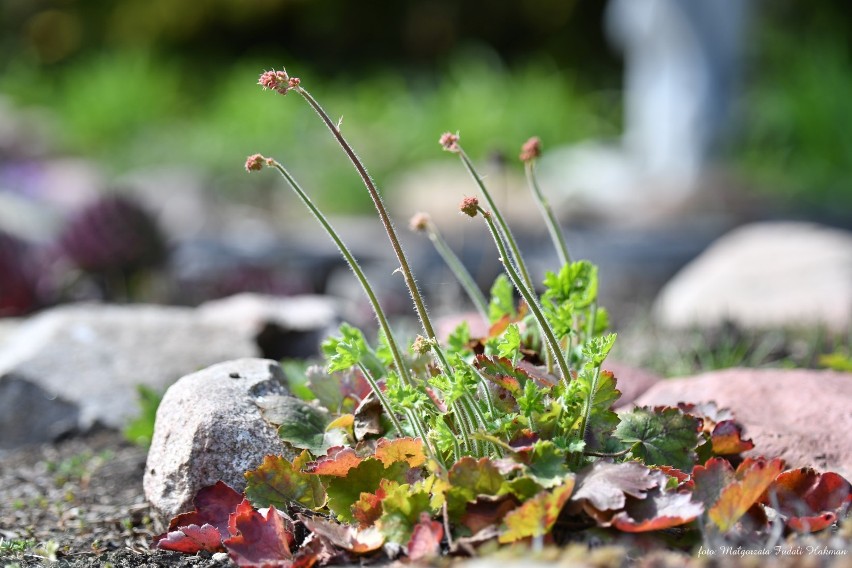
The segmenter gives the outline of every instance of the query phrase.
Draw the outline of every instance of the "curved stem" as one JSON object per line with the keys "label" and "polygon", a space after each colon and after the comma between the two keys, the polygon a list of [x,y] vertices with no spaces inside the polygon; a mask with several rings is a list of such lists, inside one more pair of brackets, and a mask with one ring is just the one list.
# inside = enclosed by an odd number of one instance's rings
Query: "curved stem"
{"label": "curved stem", "polygon": [[527,288],[512,263],[507,257],[507,252],[491,214],[479,207],[479,211],[485,219],[499,252],[501,261],[509,277],[521,295],[527,303],[537,322],[559,367],[562,378],[566,385],[570,380],[570,371],[555,335],[543,315],[533,292]]}
{"label": "curved stem", "polygon": [[375,184],[363,164],[347,141],[342,135],[339,129],[319,103],[304,89],[300,87],[294,88],[309,104],[316,112],[335,138],[356,169],[371,197],[399,262],[402,273],[413,301],[422,326],[428,338],[437,339],[421,295],[395,231]]}
{"label": "curved stem", "polygon": [[526,286],[531,290],[535,289],[528,270],[510,228],[504,219],[499,210],[490,193],[470,160],[463,150],[459,147],[458,153],[464,165],[477,184],[481,191],[500,228],[500,231],[508,243],[513,255],[506,260],[512,259],[516,264]]}
{"label": "curved stem", "polygon": [[278,170],[298,196],[333,240],[349,265],[365,292],[376,316],[379,324],[386,336],[397,369],[405,384],[410,385],[411,381],[408,368],[403,358],[397,342],[394,338],[386,316],[366,276],[355,258],[326,218],[287,170],[275,160],[271,160],[271,166]]}
{"label": "curved stem", "polygon": [[534,161],[528,161],[525,167],[526,177],[530,190],[533,194],[536,203],[545,220],[549,232],[558,256],[561,266],[570,263],[570,257],[565,240],[564,234],[552,209],[543,194],[539,186],[535,172]]}

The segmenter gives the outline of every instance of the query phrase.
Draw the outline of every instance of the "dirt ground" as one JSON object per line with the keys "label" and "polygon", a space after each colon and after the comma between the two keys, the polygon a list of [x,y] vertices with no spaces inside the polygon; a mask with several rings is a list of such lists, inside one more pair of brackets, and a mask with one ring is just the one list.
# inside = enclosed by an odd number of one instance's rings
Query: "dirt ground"
{"label": "dirt ground", "polygon": [[231,565],[229,561],[215,559],[210,555],[193,556],[149,549],[152,537],[162,531],[145,500],[142,485],[146,449],[128,444],[118,432],[101,431],[54,444],[23,448],[0,454],[0,568],[46,566],[135,568],[161,566],[208,568]]}

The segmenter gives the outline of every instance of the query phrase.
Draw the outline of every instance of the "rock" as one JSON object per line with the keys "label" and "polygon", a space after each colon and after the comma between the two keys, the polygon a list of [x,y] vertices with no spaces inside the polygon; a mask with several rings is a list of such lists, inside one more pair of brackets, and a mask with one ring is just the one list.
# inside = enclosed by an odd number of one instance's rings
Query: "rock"
{"label": "rock", "polygon": [[282,369],[275,361],[260,359],[239,359],[218,364],[184,377],[168,389],[158,409],[155,430],[147,461],[143,484],[146,497],[153,507],[167,517],[192,509],[192,500],[199,489],[222,480],[238,491],[244,490],[246,484],[242,473],[258,466],[267,454],[286,455],[289,460],[295,456],[286,450],[275,427],[265,422],[255,401],[272,394],[287,395]]}
{"label": "rock", "polygon": [[133,306],[81,305],[59,307],[46,311],[24,322],[0,346],[0,449],[31,443],[45,442],[76,430],[87,430],[96,424],[119,428],[139,411],[135,387],[141,383],[160,392],[181,376],[221,360],[255,356],[258,350],[250,338],[224,325],[199,321],[193,309],[141,305]]}
{"label": "rock", "polygon": [[722,237],[672,279],[659,294],[654,307],[656,318],[662,325],[677,328],[692,326],[716,327],[728,320],[747,328],[778,326],[824,325],[834,330],[846,330],[852,323],[852,233],[806,223],[780,222],[751,224],[739,228]]}
{"label": "rock", "polygon": [[730,408],[738,421],[745,427],[745,436],[754,440],[755,449],[746,454],[785,458],[789,468],[809,466],[825,470],[833,470],[852,480],[852,407],[849,403],[852,398],[852,374],[828,371],[759,369],[744,369],[740,368],[713,372],[689,378],[671,379],[657,383],[635,401],[637,405],[671,405],[681,402],[716,402],[718,406]]}
{"label": "rock", "polygon": [[340,302],[326,296],[310,295],[287,297],[278,297],[252,293],[242,293],[223,299],[211,301],[201,305],[198,310],[201,321],[230,327],[255,341],[259,346],[263,356],[277,360],[285,358],[308,358],[319,354],[319,346],[326,337],[335,331],[340,321]]}
{"label": "rock", "polygon": [[617,389],[623,394],[616,403],[618,406],[629,404],[660,381],[661,377],[647,370],[631,366],[618,361],[608,359],[603,365],[603,369],[611,371],[616,379]]}

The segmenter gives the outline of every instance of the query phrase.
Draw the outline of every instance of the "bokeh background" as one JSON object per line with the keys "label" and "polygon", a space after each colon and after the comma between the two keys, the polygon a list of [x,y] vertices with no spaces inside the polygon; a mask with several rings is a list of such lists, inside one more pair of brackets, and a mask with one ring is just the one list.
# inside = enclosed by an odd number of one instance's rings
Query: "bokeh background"
{"label": "bokeh background", "polygon": [[[329,213],[348,216],[370,213],[372,206],[357,177],[305,104],[259,91],[258,72],[286,66],[343,124],[343,129],[385,191],[402,227],[417,204],[443,199],[442,186],[456,183],[436,172],[434,162],[452,162],[435,143],[443,131],[460,131],[466,149],[500,184],[523,172],[515,157],[523,140],[539,135],[547,148],[577,149],[590,142],[615,147],[630,126],[625,108],[629,56],[612,36],[612,2],[472,0],[399,0],[394,2],[329,0],[214,0],[186,4],[165,0],[0,0],[0,209],[0,230],[16,239],[5,244],[6,315],[20,315],[61,300],[93,297],[154,299],[193,304],[209,297],[247,289],[278,293],[333,290],[329,280],[336,257],[321,235],[307,234],[302,209],[273,175],[246,175],[242,167],[245,156],[259,151],[284,161]],[[846,2],[747,2],[725,121],[702,166],[698,193],[721,196],[727,228],[737,220],[774,215],[811,219],[848,228],[852,222],[852,65],[852,5]],[[56,246],[76,214],[98,195],[127,187],[164,229],[164,247],[153,236],[147,247],[170,252],[170,281],[140,282],[138,263],[156,265],[161,257],[129,261],[110,274],[69,259],[72,246]],[[686,205],[638,220],[631,210],[594,201],[583,211],[555,196],[560,215],[578,228],[608,226],[610,236],[622,225],[671,226],[695,215]],[[716,225],[690,243],[660,274],[660,281],[722,230]],[[594,247],[607,237],[582,231],[573,237],[603,266],[620,261]],[[372,244],[354,220],[346,222],[361,254],[380,256]],[[463,236],[453,239],[470,256],[483,256],[475,243]],[[658,233],[644,243],[666,255],[666,241]],[[31,293],[10,291],[15,272]],[[609,160],[588,166],[605,177]],[[484,284],[496,269],[485,269],[481,277]],[[458,200],[447,197],[449,211]]]}

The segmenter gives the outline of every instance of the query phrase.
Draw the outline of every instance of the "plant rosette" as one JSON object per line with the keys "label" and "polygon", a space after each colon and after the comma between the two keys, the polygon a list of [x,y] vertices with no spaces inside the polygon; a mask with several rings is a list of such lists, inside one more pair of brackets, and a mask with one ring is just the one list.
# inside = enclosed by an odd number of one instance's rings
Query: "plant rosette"
{"label": "plant rosette", "polygon": [[729,412],[712,404],[634,409],[618,414],[612,410],[620,395],[616,378],[604,364],[617,336],[607,332],[608,314],[598,303],[598,270],[590,261],[571,261],[560,226],[536,180],[535,167],[542,143],[533,137],[520,149],[532,198],[541,212],[562,266],[544,276],[539,294],[511,230],[456,134],[445,133],[439,141],[444,150],[457,155],[471,176],[480,197],[464,197],[459,211],[484,223],[504,269],[485,298],[427,215],[417,214],[410,228],[427,234],[490,326],[485,337],[473,337],[464,322],[443,341],[436,336],[426,306],[376,185],[334,121],[299,81],[282,70],[262,73],[259,82],[266,90],[301,96],[318,115],[356,169],[374,203],[409,290],[423,333],[410,341],[399,341],[356,258],[306,192],[279,161],[256,154],[246,159],[246,171],[277,170],[339,248],[371,304],[380,328],[374,342],[348,323],[323,343],[324,365],[310,366],[301,377],[289,376],[296,397],[266,397],[261,408],[264,419],[276,426],[283,441],[301,452],[293,461],[270,454],[257,469],[245,473],[247,488],[241,494],[221,482],[198,492],[195,511],[172,518],[168,532],[155,538],[156,547],[185,552],[226,552],[239,566],[305,566],[358,562],[380,556],[420,561],[444,555],[474,555],[486,542],[501,545],[560,543],[606,533],[614,542],[622,535],[642,532],[646,542],[692,551],[709,542],[766,542],[786,534],[820,531],[844,518],[852,501],[852,487],[842,476],[807,469],[786,470],[781,459],[742,458],[753,446]]}

